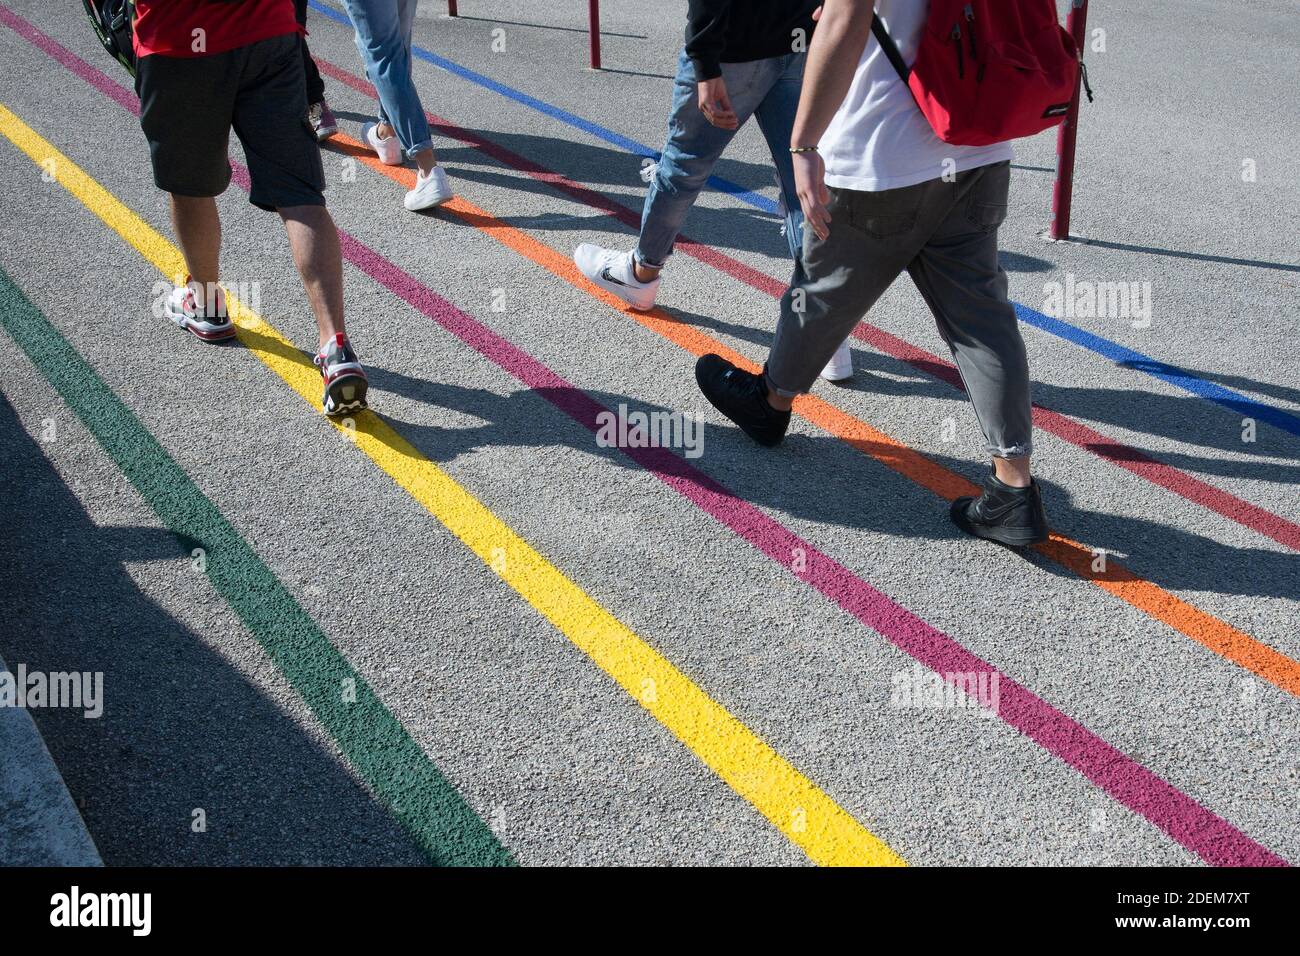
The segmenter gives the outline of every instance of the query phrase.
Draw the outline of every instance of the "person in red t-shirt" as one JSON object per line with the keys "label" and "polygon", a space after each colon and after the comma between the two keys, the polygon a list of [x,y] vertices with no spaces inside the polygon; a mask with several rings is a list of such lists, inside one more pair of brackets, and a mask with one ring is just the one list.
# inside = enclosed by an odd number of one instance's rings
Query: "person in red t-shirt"
{"label": "person in red t-shirt", "polygon": [[243,144],[250,182],[249,200],[259,208],[276,211],[285,224],[292,252],[319,327],[319,350],[315,359],[324,379],[323,410],[331,416],[366,408],[367,380],[344,328],[341,251],[336,227],[325,205],[323,168],[316,137],[309,124],[301,35],[292,0],[136,0],[134,35],[142,128],[148,140],[156,185],[170,194],[173,225],[190,274],[165,303],[169,318],[205,341],[222,341],[236,335],[218,280],[222,227],[215,198],[227,189],[232,175],[227,149],[232,128]]}

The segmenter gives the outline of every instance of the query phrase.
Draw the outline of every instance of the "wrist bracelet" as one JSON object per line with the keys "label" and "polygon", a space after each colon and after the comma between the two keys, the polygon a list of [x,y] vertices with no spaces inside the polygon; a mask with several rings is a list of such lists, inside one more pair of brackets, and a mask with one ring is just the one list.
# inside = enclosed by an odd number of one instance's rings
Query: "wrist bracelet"
{"label": "wrist bracelet", "polygon": [[796,154],[812,152],[817,152],[819,148],[815,145],[811,146],[791,147],[789,151],[792,154]]}

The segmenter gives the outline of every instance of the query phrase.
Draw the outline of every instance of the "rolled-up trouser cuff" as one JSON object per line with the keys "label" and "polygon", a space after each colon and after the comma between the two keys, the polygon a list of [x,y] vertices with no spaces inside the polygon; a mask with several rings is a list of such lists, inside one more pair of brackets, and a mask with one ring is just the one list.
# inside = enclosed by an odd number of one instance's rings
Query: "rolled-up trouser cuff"
{"label": "rolled-up trouser cuff", "polygon": [[[417,154],[425,150],[430,150],[434,147],[430,136],[408,149],[403,146],[403,158],[408,159],[414,159]],[[391,121],[381,107],[375,120],[378,124],[392,127],[400,140],[403,130]]]}
{"label": "rolled-up trouser cuff", "polygon": [[769,372],[766,362],[763,368],[763,374],[766,385],[771,392],[786,398],[794,398],[806,391],[802,389],[789,390],[773,380]]}
{"label": "rolled-up trouser cuff", "polygon": [[988,452],[994,457],[1007,459],[1014,458],[1027,457],[1032,454],[1032,442],[1026,442],[1004,447],[1000,447],[992,445],[986,445]]}
{"label": "rolled-up trouser cuff", "polygon": [[418,153],[428,150],[432,150],[433,146],[431,138],[425,140],[409,149],[405,150],[405,156],[409,159],[414,159]]}
{"label": "rolled-up trouser cuff", "polygon": [[653,262],[643,255],[638,247],[634,253],[635,261],[643,267],[659,270],[663,269],[666,263],[666,259],[662,262]]}

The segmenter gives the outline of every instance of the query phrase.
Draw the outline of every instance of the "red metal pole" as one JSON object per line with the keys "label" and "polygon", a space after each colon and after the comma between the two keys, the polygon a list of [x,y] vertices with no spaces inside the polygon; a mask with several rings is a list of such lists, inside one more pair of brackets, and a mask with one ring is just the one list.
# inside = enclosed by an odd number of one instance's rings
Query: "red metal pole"
{"label": "red metal pole", "polygon": [[590,63],[593,70],[601,70],[600,28],[599,21],[599,0],[589,0]]}
{"label": "red metal pole", "polygon": [[448,0],[448,15],[452,17],[458,16],[458,11],[457,0]]}
{"label": "red metal pole", "polygon": [[[1055,240],[1068,240],[1072,205],[1072,195],[1076,148],[1077,123],[1082,81],[1082,75],[1073,96],[1067,116],[1059,130],[1057,147],[1058,169],[1053,191],[1053,220],[1049,236]],[[1086,23],[1089,0],[1073,0],[1067,23],[1067,29],[1071,34],[1080,53],[1081,62],[1086,39]]]}

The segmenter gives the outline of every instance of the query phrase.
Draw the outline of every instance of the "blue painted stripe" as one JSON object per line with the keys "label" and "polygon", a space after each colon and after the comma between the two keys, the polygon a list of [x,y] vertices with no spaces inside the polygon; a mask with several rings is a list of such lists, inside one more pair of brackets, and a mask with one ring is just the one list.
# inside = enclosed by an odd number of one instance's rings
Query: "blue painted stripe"
{"label": "blue painted stripe", "polygon": [[[661,154],[647,146],[492,79],[458,64],[422,47],[413,46],[413,55],[455,75],[607,142],[630,154],[658,160]],[[706,183],[714,189],[733,196],[747,204],[773,215],[778,215],[778,203],[721,177],[711,176]],[[351,28],[351,21],[345,13],[314,0],[309,0],[309,6],[333,20]]]}
{"label": "blue painted stripe", "polygon": [[1015,303],[1017,317],[1022,321],[1078,345],[1121,365],[1162,380],[1178,388],[1240,414],[1269,424],[1300,437],[1300,418],[1168,364],[1020,304]]}
{"label": "blue painted stripe", "polygon": [[[1015,302],[1016,313],[1020,320],[1127,367],[1167,382],[1187,392],[1240,414],[1269,424],[1300,437],[1300,417],[1258,401],[1094,334]],[[414,55],[442,69],[634,154],[658,159],[660,154],[637,142],[469,69],[423,48],[413,47]],[[768,213],[777,214],[776,203],[725,179],[710,177],[707,185]],[[314,0],[309,0],[310,7],[337,22],[351,28],[351,22],[345,13]]]}

